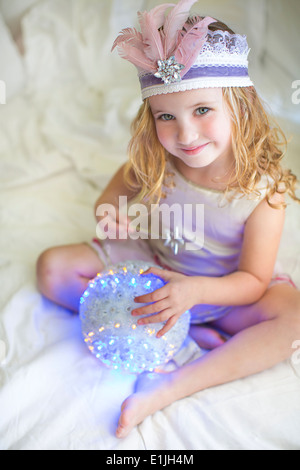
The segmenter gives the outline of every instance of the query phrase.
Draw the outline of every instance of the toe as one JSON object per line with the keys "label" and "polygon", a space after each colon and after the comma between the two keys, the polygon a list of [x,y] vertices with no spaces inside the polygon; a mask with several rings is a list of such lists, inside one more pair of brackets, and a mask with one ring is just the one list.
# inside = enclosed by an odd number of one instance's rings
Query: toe
{"label": "toe", "polygon": [[119,420],[118,426],[116,432],[116,437],[118,438],[122,438],[126,437],[129,433],[131,429],[130,424],[131,420],[130,415],[130,397],[124,401],[121,407],[121,414]]}
{"label": "toe", "polygon": [[125,430],[123,426],[119,424],[117,429],[116,432],[116,437],[120,439],[124,438],[125,436]]}

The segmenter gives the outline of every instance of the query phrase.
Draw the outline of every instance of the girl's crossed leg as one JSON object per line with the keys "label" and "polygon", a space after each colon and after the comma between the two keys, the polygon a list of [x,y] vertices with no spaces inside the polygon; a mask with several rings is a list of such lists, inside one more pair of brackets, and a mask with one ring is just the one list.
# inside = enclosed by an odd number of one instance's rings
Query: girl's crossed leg
{"label": "girl's crossed leg", "polygon": [[263,371],[288,358],[292,355],[292,345],[294,341],[300,339],[300,292],[286,283],[269,288],[260,301],[253,305],[242,307],[235,307],[227,316],[212,324],[232,336],[227,342],[191,363],[186,365],[171,373],[142,375],[136,386],[136,392],[124,401],[116,434],[120,438],[127,436],[134,426],[143,421],[146,417],[178,400],[210,387],[226,383]]}
{"label": "girl's crossed leg", "polygon": [[78,312],[79,301],[81,296],[87,287],[89,280],[93,279],[97,274],[103,270],[103,265],[97,254],[88,244],[82,243],[51,248],[42,253],[37,262],[37,282],[39,290],[46,297],[56,303],[74,312]]}

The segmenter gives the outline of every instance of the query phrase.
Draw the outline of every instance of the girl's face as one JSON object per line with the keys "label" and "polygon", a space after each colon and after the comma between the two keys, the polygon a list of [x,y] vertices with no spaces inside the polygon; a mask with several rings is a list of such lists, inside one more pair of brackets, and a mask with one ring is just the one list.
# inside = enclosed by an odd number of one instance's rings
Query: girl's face
{"label": "girl's face", "polygon": [[233,160],[231,133],[231,122],[228,110],[226,109],[221,88],[208,88],[160,95],[149,97],[150,105],[155,121],[158,138],[163,147],[172,155],[181,160],[184,166],[191,168],[203,168],[215,163],[218,169],[228,169]]}

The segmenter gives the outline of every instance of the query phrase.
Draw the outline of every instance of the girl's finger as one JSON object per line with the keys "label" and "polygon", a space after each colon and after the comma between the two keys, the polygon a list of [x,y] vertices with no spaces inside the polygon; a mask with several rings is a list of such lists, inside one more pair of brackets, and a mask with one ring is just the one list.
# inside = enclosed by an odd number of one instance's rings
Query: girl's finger
{"label": "girl's finger", "polygon": [[119,225],[123,225],[128,227],[131,221],[131,219],[125,214],[123,214],[120,212],[116,214],[116,222],[120,223],[119,224]]}
{"label": "girl's finger", "polygon": [[169,303],[164,299],[163,300],[155,303],[152,303],[149,305],[135,309],[132,311],[132,315],[135,316],[149,315],[158,313],[164,310],[169,307]]}
{"label": "girl's finger", "polygon": [[161,269],[162,268],[151,267],[146,271],[141,274],[143,275],[152,274],[157,276],[168,282],[170,280],[172,276],[172,272],[167,270]]}
{"label": "girl's finger", "polygon": [[168,319],[170,315],[169,309],[168,309],[153,315],[149,316],[149,317],[138,320],[138,325],[144,325],[156,323],[160,323],[168,320]]}
{"label": "girl's finger", "polygon": [[176,323],[178,319],[178,317],[174,315],[170,318],[169,319],[164,326],[157,334],[157,338],[160,338],[166,334]]}
{"label": "girl's finger", "polygon": [[118,235],[122,237],[126,237],[126,239],[129,232],[131,219],[124,213],[123,213],[118,210],[116,212],[116,220],[115,218],[116,226],[118,231]]}
{"label": "girl's finger", "polygon": [[135,297],[134,302],[139,303],[152,303],[160,301],[168,297],[168,290],[167,285],[164,286],[156,290],[151,293],[140,296]]}

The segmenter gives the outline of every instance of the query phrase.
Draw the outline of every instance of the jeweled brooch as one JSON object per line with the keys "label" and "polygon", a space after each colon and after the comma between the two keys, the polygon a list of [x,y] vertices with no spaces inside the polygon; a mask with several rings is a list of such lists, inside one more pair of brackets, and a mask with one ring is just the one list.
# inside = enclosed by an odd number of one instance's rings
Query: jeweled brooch
{"label": "jeweled brooch", "polygon": [[181,64],[180,64],[176,61],[175,56],[171,56],[169,59],[165,60],[160,60],[157,62],[158,66],[158,70],[154,75],[155,77],[160,78],[164,81],[165,84],[169,84],[182,81],[181,80],[180,71],[185,68],[185,66]]}

